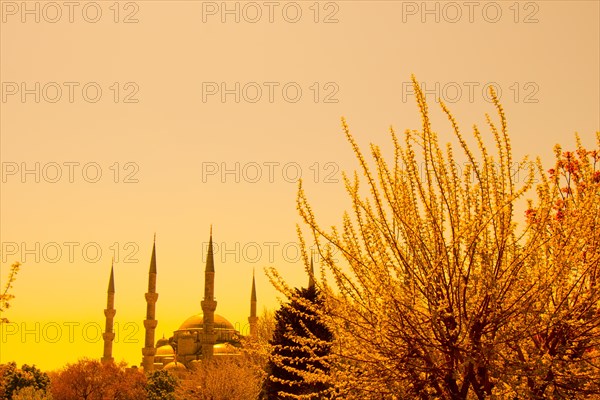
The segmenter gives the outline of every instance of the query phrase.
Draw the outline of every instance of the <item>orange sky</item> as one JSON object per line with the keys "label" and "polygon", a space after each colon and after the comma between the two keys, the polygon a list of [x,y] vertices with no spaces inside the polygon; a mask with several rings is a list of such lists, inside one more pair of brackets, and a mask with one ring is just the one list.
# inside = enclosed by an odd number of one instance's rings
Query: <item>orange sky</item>
{"label": "orange sky", "polygon": [[275,265],[292,285],[306,284],[295,233],[297,176],[302,175],[315,210],[325,226],[338,223],[346,203],[340,172],[357,166],[340,129],[340,116],[345,116],[360,145],[376,142],[388,147],[388,126],[393,125],[398,132],[419,127],[419,114],[407,85],[413,72],[428,90],[433,123],[443,140],[452,140],[451,132],[435,101],[436,94],[443,96],[466,132],[474,123],[484,126],[484,112],[494,113],[482,90],[491,83],[499,85],[516,156],[530,154],[551,162],[553,144],[572,145],[575,130],[589,146],[600,126],[599,2],[595,1],[473,2],[340,1],[336,2],[209,2],[195,1],[75,2],[72,8],[60,3],[1,1],[0,32],[1,130],[0,277],[6,279],[7,267],[16,260],[25,261],[14,288],[15,300],[6,316],[14,322],[0,331],[0,362],[34,363],[48,370],[85,356],[100,358],[103,347],[97,327],[102,326],[111,257],[115,256],[117,338],[114,347],[114,358],[139,365],[143,343],[144,300],[153,234],[157,234],[158,283],[157,336],[169,335],[189,316],[200,311],[206,246],[211,223],[219,250],[215,256],[217,311],[242,328],[247,321],[252,270],[256,269],[259,307],[276,308],[276,296],[262,270]]}

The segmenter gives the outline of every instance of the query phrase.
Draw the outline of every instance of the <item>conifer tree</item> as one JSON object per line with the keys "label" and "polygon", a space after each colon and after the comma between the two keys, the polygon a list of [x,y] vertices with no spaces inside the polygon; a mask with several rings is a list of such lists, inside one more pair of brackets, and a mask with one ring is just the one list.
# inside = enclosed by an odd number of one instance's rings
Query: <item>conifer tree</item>
{"label": "conifer tree", "polygon": [[323,304],[319,291],[313,284],[307,288],[295,289],[290,293],[289,302],[282,305],[275,315],[276,326],[271,342],[272,350],[267,367],[268,376],[264,384],[264,393],[267,399],[318,399],[325,398],[331,390],[326,378],[329,368],[329,356],[333,335],[317,314],[316,309]]}

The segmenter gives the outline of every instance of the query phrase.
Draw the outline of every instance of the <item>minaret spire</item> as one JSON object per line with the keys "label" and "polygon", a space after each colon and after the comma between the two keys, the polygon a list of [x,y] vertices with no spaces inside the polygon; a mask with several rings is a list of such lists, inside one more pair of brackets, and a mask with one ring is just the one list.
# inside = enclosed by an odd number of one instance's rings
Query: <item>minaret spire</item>
{"label": "minaret spire", "polygon": [[105,330],[103,334],[104,344],[104,351],[101,360],[102,363],[106,363],[113,362],[112,351],[112,346],[115,335],[113,328],[116,311],[114,308],[114,297],[115,293],[114,278],[114,258],[111,264],[111,270],[107,294],[107,308],[103,311],[106,319]]}
{"label": "minaret spire", "polygon": [[143,358],[142,365],[146,373],[151,372],[154,367],[154,358],[156,351],[154,344],[155,330],[158,322],[155,318],[155,307],[158,297],[158,293],[156,293],[156,279],[157,275],[156,260],[156,235],[155,233],[150,264],[148,286],[148,291],[145,295],[147,306],[146,320],[144,320],[145,334],[145,346],[142,350]]}
{"label": "minaret spire", "polygon": [[213,355],[213,347],[216,342],[216,336],[214,332],[214,313],[216,309],[217,303],[214,298],[214,278],[215,274],[213,248],[212,235],[212,224],[210,230],[210,235],[205,272],[205,285],[204,298],[201,303],[201,305],[203,312],[203,330],[201,342],[202,342],[202,357],[205,359],[210,359]]}
{"label": "minaret spire", "polygon": [[[208,247],[207,258],[205,272],[210,272],[214,273],[215,272],[214,265],[213,244],[212,239],[212,226],[211,224],[210,231],[209,245]],[[205,289],[206,291],[206,287],[205,285]]]}
{"label": "minaret spire", "polygon": [[315,286],[314,274],[313,255],[312,250],[311,252],[310,268],[309,275],[309,279],[308,288],[314,288]]}
{"label": "minaret spire", "polygon": [[257,300],[256,292],[255,277],[255,272],[253,268],[252,288],[251,293],[251,300],[252,302],[256,302]]}
{"label": "minaret spire", "polygon": [[257,323],[258,319],[257,314],[257,299],[256,292],[255,277],[255,273],[253,269],[252,284],[251,294],[250,309],[250,315],[248,320],[250,327],[250,336],[256,337],[257,333]]}
{"label": "minaret spire", "polygon": [[150,269],[149,273],[152,273],[157,274],[156,261],[156,255],[155,246],[156,238],[156,234],[154,234],[153,247],[152,252],[150,265]]}
{"label": "minaret spire", "polygon": [[107,293],[113,294],[115,293],[114,276],[114,257],[111,262],[111,272],[109,280],[108,290]]}

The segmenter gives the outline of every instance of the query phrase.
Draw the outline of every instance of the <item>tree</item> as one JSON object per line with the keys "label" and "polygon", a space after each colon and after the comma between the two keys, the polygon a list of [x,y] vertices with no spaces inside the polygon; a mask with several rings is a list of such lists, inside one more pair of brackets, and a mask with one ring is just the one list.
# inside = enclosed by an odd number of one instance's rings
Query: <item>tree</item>
{"label": "tree", "polygon": [[115,383],[113,387],[113,395],[115,400],[133,400],[143,398],[146,391],[146,376],[136,368],[125,368],[126,364],[124,362],[116,365],[120,366],[117,375],[119,379],[115,379]]}
{"label": "tree", "polygon": [[10,363],[8,364],[0,364],[0,398],[7,398],[6,393],[6,381],[7,383],[6,377],[10,369],[15,368],[17,367],[14,363]]}
{"label": "tree", "polygon": [[54,400],[103,400],[107,399],[124,400],[137,400],[145,397],[145,378],[144,374],[136,370],[125,368],[125,363],[116,364],[112,363],[103,364],[96,360],[82,359],[74,364],[69,364],[64,368],[52,375],[52,382],[51,389]]}
{"label": "tree", "polygon": [[257,337],[260,342],[268,343],[271,339],[274,332],[276,323],[275,318],[274,311],[266,308],[264,308],[258,320],[257,325]]}
{"label": "tree", "polygon": [[4,311],[10,307],[10,301],[15,297],[10,292],[13,284],[16,279],[17,274],[20,268],[20,262],[16,262],[12,264],[10,269],[7,281],[5,285],[4,291],[0,293],[0,323],[9,323],[8,319],[1,316]]}
{"label": "tree", "polygon": [[577,136],[577,149],[573,152],[563,152],[559,145],[555,148],[556,162],[538,189],[539,205],[528,209],[527,214],[533,230],[545,237],[545,244],[538,253],[539,279],[547,285],[548,290],[536,305],[539,310],[533,329],[534,334],[514,348],[512,360],[521,373],[512,385],[518,389],[515,394],[521,397],[536,398],[587,398],[600,395],[600,201],[600,132],[597,136],[598,150],[589,151],[584,148]]}
{"label": "tree", "polygon": [[183,400],[189,399],[206,400],[227,400],[231,399],[242,400],[256,400],[261,391],[262,375],[255,367],[252,360],[245,355],[212,359],[214,360],[204,361],[188,374],[182,381],[176,392],[176,398]]}
{"label": "tree", "polygon": [[[534,187],[534,178],[542,167],[526,160],[513,162],[506,118],[495,94],[491,91],[499,122],[486,115],[496,152],[489,151],[477,126],[472,129],[476,150],[471,148],[445,104],[440,105],[462,150],[463,165],[456,160],[453,145],[443,146],[432,129],[425,97],[413,76],[413,84],[422,120],[420,131],[407,130],[402,141],[391,128],[394,156],[390,163],[376,144],[370,147],[375,173],[359,148],[344,119],[341,123],[362,170],[363,178],[343,176],[352,207],[351,213],[344,213],[340,228],[322,229],[299,182],[298,210],[323,259],[320,283],[325,303],[318,313],[335,335],[329,380],[341,397],[361,399],[438,398],[442,399],[499,398],[543,398],[548,375],[560,391],[553,390],[555,396],[585,396],[595,384],[583,382],[583,378],[599,380],[597,367],[582,364],[597,361],[598,318],[592,271],[597,269],[597,213],[590,204],[599,198],[594,191],[584,212],[594,212],[581,227],[564,224],[558,253],[551,251],[558,234],[550,230],[557,193],[550,183],[540,190],[535,221],[519,228],[513,212]],[[567,363],[564,355],[550,354],[556,340],[573,342],[565,349],[567,358],[584,353],[581,364]],[[547,368],[548,357],[566,364],[558,369]],[[285,283],[275,270],[273,282],[284,293]],[[299,227],[299,236],[306,257],[304,233]],[[569,328],[560,325],[567,312]],[[572,262],[576,254],[589,261]],[[569,368],[585,368],[585,372],[572,372]],[[567,384],[575,391],[561,391]],[[566,312],[566,303],[576,308]],[[543,351],[531,352],[536,346]],[[574,212],[580,205],[569,208]]]}
{"label": "tree", "polygon": [[166,370],[158,370],[152,372],[148,377],[146,388],[147,398],[149,400],[175,400],[176,398],[174,393],[179,384],[177,378],[172,375]]}
{"label": "tree", "polygon": [[19,369],[14,362],[6,364],[2,370],[2,374],[1,378],[2,382],[0,389],[1,398],[12,399],[19,390],[29,387],[41,391],[45,393],[50,384],[50,380],[47,374],[38,369],[35,365],[30,366],[25,364]]}
{"label": "tree", "polygon": [[312,285],[307,288],[297,289],[288,292],[289,302],[283,305],[275,314],[275,329],[270,343],[271,347],[271,352],[267,366],[267,378],[264,382],[264,392],[268,399],[283,399],[287,398],[318,399],[328,394],[330,389],[327,379],[322,378],[329,372],[328,357],[332,340],[332,335],[327,326],[323,324],[316,310],[323,304],[316,287]]}
{"label": "tree", "polygon": [[31,386],[20,389],[13,395],[12,400],[52,400],[52,397],[43,390],[37,389]]}
{"label": "tree", "polygon": [[252,370],[255,375],[257,380],[262,384],[267,375],[266,371],[267,365],[272,349],[270,342],[273,336],[275,328],[275,317],[273,311],[264,308],[257,322],[257,331],[256,336],[246,336],[242,338],[242,352],[246,366]]}

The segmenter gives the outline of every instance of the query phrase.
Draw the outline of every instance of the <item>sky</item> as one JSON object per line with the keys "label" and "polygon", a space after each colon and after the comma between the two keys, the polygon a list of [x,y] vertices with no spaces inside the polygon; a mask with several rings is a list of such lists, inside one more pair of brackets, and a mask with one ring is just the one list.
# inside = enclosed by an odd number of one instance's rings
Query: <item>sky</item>
{"label": "sky", "polygon": [[307,278],[300,254],[295,224],[302,224],[295,207],[299,177],[322,226],[338,225],[349,204],[341,180],[343,171],[353,171],[358,165],[340,127],[343,115],[362,148],[374,142],[390,150],[389,126],[399,132],[420,127],[420,118],[410,83],[413,73],[427,94],[434,128],[443,142],[456,140],[437,102],[444,99],[465,133],[476,123],[485,133],[485,113],[495,114],[486,91],[494,85],[505,110],[515,156],[540,157],[547,166],[552,162],[554,144],[573,148],[575,131],[591,147],[600,125],[600,3],[596,1],[487,1],[483,2],[341,1],[228,2],[147,0],[78,2],[1,1],[0,40],[0,286],[4,285],[11,263],[23,263],[12,292],[15,297],[5,315],[11,322],[0,327],[0,363],[35,364],[46,370],[57,369],[82,357],[101,358],[107,287],[112,258],[116,274],[114,359],[140,365],[146,290],[153,237],[156,233],[158,303],[156,339],[169,336],[190,316],[200,312],[207,244],[212,223],[215,248],[217,311],[244,332],[247,327],[252,274],[255,270],[259,309],[278,307],[278,294],[265,276],[265,268],[275,267],[291,286],[306,286]]}

